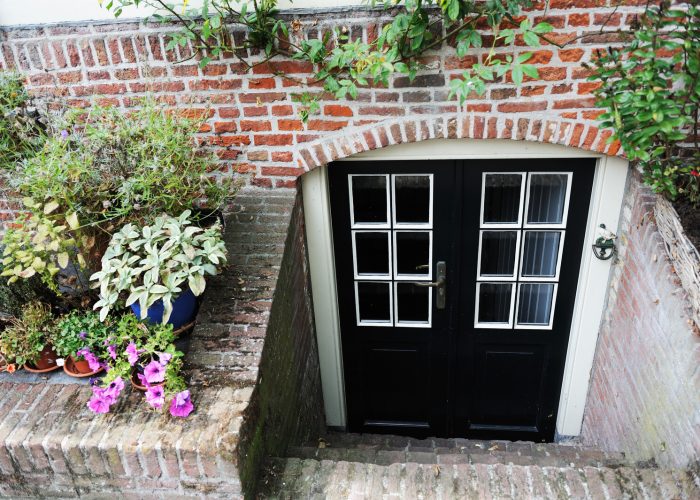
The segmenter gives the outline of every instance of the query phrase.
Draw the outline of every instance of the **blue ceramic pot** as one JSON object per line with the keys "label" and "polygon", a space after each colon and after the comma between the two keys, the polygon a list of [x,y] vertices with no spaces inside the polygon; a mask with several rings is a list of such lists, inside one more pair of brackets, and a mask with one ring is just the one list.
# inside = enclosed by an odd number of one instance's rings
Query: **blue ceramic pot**
{"label": "blue ceramic pot", "polygon": [[[192,291],[188,288],[173,301],[173,310],[167,324],[172,324],[175,330],[194,320],[196,309],[196,298]],[[149,307],[147,311],[147,318],[149,322],[157,324],[162,322],[164,307],[162,300],[159,300]],[[131,305],[131,309],[137,317],[141,318],[141,310],[138,301]]]}

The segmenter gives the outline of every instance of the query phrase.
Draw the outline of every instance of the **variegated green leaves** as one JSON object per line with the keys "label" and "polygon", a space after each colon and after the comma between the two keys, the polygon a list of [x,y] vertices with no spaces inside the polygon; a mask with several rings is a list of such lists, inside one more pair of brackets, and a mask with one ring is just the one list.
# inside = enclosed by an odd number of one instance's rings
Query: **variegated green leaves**
{"label": "variegated green leaves", "polygon": [[138,302],[143,320],[146,316],[148,307],[161,299],[164,305],[163,323],[167,322],[172,312],[172,303],[176,297],[188,288],[198,297],[204,292],[206,285],[205,276],[217,274],[221,266],[226,263],[226,250],[222,239],[221,228],[218,223],[206,230],[191,224],[189,220],[190,212],[186,211],[177,218],[168,216],[158,217],[152,225],[139,227],[129,223],[113,236],[102,260],[102,269],[90,278],[100,290],[100,300],[93,306],[100,311],[100,316],[103,321],[109,313],[125,296],[126,306]]}

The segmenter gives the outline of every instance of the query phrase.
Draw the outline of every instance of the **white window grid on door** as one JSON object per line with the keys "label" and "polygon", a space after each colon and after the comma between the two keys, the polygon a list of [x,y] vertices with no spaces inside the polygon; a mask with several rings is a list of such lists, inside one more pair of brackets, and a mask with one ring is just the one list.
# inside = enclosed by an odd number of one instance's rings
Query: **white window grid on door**
{"label": "white window grid on door", "polygon": [[[551,330],[553,325],[566,229],[571,190],[571,182],[573,173],[564,171],[548,172],[535,171],[531,172],[494,172],[482,173],[479,243],[478,247],[476,292],[474,318],[474,327],[482,329]],[[517,223],[489,223],[484,221],[486,183],[488,175],[521,175]],[[556,175],[565,176],[566,182],[562,212],[561,223],[528,223],[531,183],[532,177],[539,175]],[[481,275],[483,236],[485,231],[517,231],[516,248],[513,275]],[[559,233],[559,240],[556,256],[557,257],[554,276],[522,276],[526,233],[533,232]],[[526,283],[533,284],[553,285],[550,309],[547,323],[527,324],[518,322],[518,313],[520,305],[521,285]],[[479,315],[481,284],[507,284],[512,282],[508,322],[479,322]]]}
{"label": "white window grid on door", "polygon": [[[428,316],[427,321],[413,321],[399,320],[399,310],[398,283],[426,283],[432,280],[433,272],[432,268],[433,252],[433,214],[434,184],[433,174],[415,173],[417,174],[348,174],[348,181],[351,227],[351,232],[356,319],[357,326],[397,326],[413,328],[430,328],[432,324],[432,303],[433,295],[432,288],[427,288],[427,308]],[[396,200],[396,177],[428,177],[429,184],[428,222],[397,222],[395,206]],[[353,188],[353,178],[358,177],[372,177],[384,177],[386,189],[386,197],[387,223],[378,223],[356,222],[355,218]],[[389,274],[359,274],[357,264],[357,233],[375,232],[384,233],[389,236]],[[398,273],[397,260],[397,248],[396,237],[397,233],[428,233],[428,261],[427,273],[411,275]],[[380,283],[389,285],[390,291],[389,303],[390,309],[389,320],[383,321],[362,319],[360,315],[360,309],[358,285],[361,282],[369,282]]]}

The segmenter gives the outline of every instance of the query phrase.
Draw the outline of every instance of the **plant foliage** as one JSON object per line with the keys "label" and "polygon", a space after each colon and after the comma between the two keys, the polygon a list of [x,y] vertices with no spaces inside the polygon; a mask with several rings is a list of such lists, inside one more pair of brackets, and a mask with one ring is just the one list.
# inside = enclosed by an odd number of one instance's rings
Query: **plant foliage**
{"label": "plant foliage", "polygon": [[16,73],[0,72],[0,169],[11,170],[24,159],[30,157],[40,149],[44,140],[46,127],[25,89],[23,77]]}
{"label": "plant foliage", "polygon": [[595,74],[590,78],[602,84],[596,93],[598,105],[608,111],[600,116],[601,126],[614,129],[612,140],[618,139],[629,159],[636,160],[643,173],[645,182],[657,192],[671,198],[686,197],[696,206],[700,200],[700,154],[698,128],[700,105],[700,7],[695,3],[675,4],[665,1],[647,8],[633,31],[631,41],[621,49],[611,49],[595,62]]}
{"label": "plant foliage", "polygon": [[[427,51],[440,48],[445,42],[453,42],[458,57],[463,57],[473,48],[489,48],[483,60],[464,72],[450,83],[450,94],[463,102],[470,93],[484,94],[487,83],[500,79],[510,73],[515,84],[520,84],[525,75],[535,78],[539,75],[534,65],[526,63],[533,54],[514,50],[503,58],[495,56],[495,47],[501,45],[514,46],[517,33],[521,35],[527,47],[538,47],[544,35],[553,29],[546,21],[534,25],[527,19],[518,22],[514,18],[533,3],[529,0],[486,0],[482,2],[467,0],[388,0],[384,3],[371,0],[372,7],[379,5],[392,12],[392,20],[384,25],[376,40],[364,41],[352,38],[343,27],[324,34],[321,39],[305,38],[299,20],[288,22],[277,16],[277,0],[204,0],[200,7],[187,7],[188,0],[173,3],[162,0],[110,0],[104,5],[118,17],[126,6],[144,6],[154,10],[156,18],[166,23],[175,22],[182,28],[172,35],[166,49],[192,45],[201,56],[200,63],[202,67],[223,54],[233,54],[248,69],[280,56],[313,63],[317,69],[315,77],[304,83],[316,86],[320,84],[336,98],[357,98],[359,87],[370,85],[386,86],[395,74],[405,75],[412,81],[423,67],[420,60]],[[305,120],[318,109],[318,95],[307,92],[294,97],[302,104],[301,117]],[[488,47],[480,30],[484,24],[492,29]],[[245,27],[245,36],[240,39],[232,35],[232,28]],[[251,58],[246,54],[259,52],[251,49],[262,49],[263,57]]]}
{"label": "plant foliage", "polygon": [[21,318],[13,318],[10,326],[0,333],[0,351],[7,360],[18,364],[33,363],[37,361],[42,350],[46,347],[54,321],[49,305],[36,301],[26,304],[22,309]]}
{"label": "plant foliage", "polygon": [[146,318],[148,307],[162,299],[164,306],[163,323],[167,323],[172,311],[172,301],[188,287],[196,297],[203,293],[206,285],[205,275],[216,275],[226,262],[226,251],[219,222],[204,230],[190,222],[190,211],[185,211],[178,218],[167,216],[158,217],[153,224],[139,228],[131,224],[127,224],[113,236],[102,260],[102,269],[91,276],[100,291],[100,300],[93,306],[100,311],[100,316],[103,321],[111,309],[126,295],[126,306],[139,302],[142,319]]}

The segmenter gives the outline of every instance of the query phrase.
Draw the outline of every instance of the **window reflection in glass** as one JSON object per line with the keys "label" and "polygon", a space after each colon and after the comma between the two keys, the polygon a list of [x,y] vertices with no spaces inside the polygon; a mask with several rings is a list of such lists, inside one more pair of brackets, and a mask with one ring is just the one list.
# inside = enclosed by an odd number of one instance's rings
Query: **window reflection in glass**
{"label": "window reflection in glass", "polygon": [[356,258],[356,267],[358,275],[390,275],[389,240],[389,233],[384,231],[354,231]]}
{"label": "window reflection in glass", "polygon": [[355,224],[384,224],[388,223],[387,212],[388,195],[387,182],[387,176],[383,175],[356,175],[351,177],[353,212],[353,220]]}
{"label": "window reflection in glass", "polygon": [[524,237],[522,266],[521,275],[525,277],[555,277],[556,273],[561,233],[554,231],[526,231]]}
{"label": "window reflection in glass", "polygon": [[397,319],[398,322],[415,322],[428,323],[429,319],[430,299],[430,288],[417,286],[412,283],[396,283]]}
{"label": "window reflection in glass", "polygon": [[530,224],[561,224],[563,220],[568,178],[568,174],[531,174],[527,221]]}
{"label": "window reflection in glass", "polygon": [[395,233],[396,243],[395,247],[396,257],[396,269],[397,275],[428,275],[430,272],[430,232],[426,231],[422,232],[396,231]]}
{"label": "window reflection in glass", "polygon": [[523,178],[521,174],[486,174],[484,182],[483,209],[483,224],[498,224],[519,223],[519,218],[522,182]]}
{"label": "window reflection in glass", "polygon": [[391,322],[391,292],[389,283],[375,282],[361,282],[356,282],[357,303],[359,310],[359,321],[382,322]]}
{"label": "window reflection in glass", "polygon": [[552,308],[552,304],[555,285],[550,283],[523,283],[519,285],[519,297],[518,304],[517,323],[521,325],[538,325],[545,326],[549,325]]}
{"label": "window reflection in glass", "polygon": [[398,224],[407,223],[418,223],[422,224],[430,222],[431,180],[430,176],[424,175],[394,175],[394,181],[395,197],[394,201],[395,219]]}
{"label": "window reflection in glass", "polygon": [[513,276],[514,274],[517,249],[517,231],[483,231],[481,234],[481,249],[480,276]]}
{"label": "window reflection in glass", "polygon": [[478,323],[502,323],[506,324],[510,323],[510,315],[513,283],[478,283],[478,310],[477,319]]}

